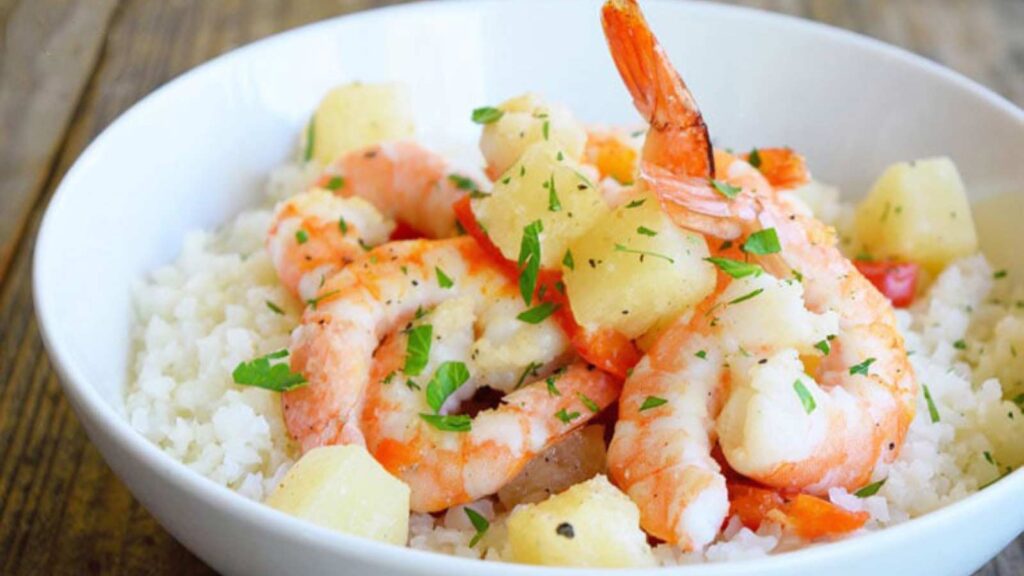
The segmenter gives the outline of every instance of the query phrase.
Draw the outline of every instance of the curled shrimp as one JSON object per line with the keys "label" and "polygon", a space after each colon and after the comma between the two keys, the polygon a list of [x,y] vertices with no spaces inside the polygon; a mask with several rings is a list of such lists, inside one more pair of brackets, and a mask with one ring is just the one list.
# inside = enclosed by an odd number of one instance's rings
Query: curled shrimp
{"label": "curled shrimp", "polygon": [[[834,485],[852,489],[865,484],[878,461],[894,459],[913,414],[916,385],[889,304],[836,249],[834,236],[827,227],[793,207],[787,198],[776,193],[766,176],[743,159],[712,150],[696,104],[651,34],[635,0],[611,0],[604,5],[603,21],[612,55],[639,111],[651,122],[641,161],[640,182],[658,196],[664,210],[678,225],[720,240],[714,256],[742,261],[749,255],[737,249],[755,234],[771,229],[778,237],[782,252],[754,250],[760,267],[737,280],[720,272],[717,289],[691,316],[683,318],[663,333],[624,385],[619,418],[609,452],[609,472],[640,507],[642,526],[650,533],[689,550],[713,540],[728,511],[728,494],[719,465],[710,455],[716,439],[732,469],[769,486],[821,494]],[[725,194],[711,178],[724,180],[740,192]],[[786,172],[793,182],[797,169]]]}
{"label": "curled shrimp", "polygon": [[321,187],[333,189],[340,196],[364,198],[387,216],[403,222],[424,236],[431,238],[445,238],[454,236],[457,230],[453,204],[476,186],[474,180],[461,173],[440,156],[412,141],[394,141],[347,153],[327,167],[317,183]]}
{"label": "curled shrimp", "polygon": [[326,278],[364,253],[365,248],[385,242],[395,225],[386,219],[369,203],[357,197],[344,199],[324,189],[315,188],[280,203],[276,208],[267,237],[266,244],[279,278],[286,288],[303,300],[312,298]]}

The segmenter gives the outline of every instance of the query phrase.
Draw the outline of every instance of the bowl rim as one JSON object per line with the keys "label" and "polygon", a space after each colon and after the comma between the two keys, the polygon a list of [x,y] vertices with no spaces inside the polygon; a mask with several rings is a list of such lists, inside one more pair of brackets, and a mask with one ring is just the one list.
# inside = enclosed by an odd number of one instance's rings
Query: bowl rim
{"label": "bowl rim", "polygon": [[[145,109],[166,98],[181,84],[230,62],[320,28],[384,17],[390,13],[472,9],[490,10],[503,3],[499,0],[441,0],[433,2],[386,6],[325,19],[280,32],[233,49],[181,73],[131,105],[97,135],[80,154],[56,188],[45,211],[32,256],[32,295],[40,334],[63,389],[81,420],[95,426],[95,432],[109,437],[136,462],[166,476],[178,489],[242,522],[259,525],[281,541],[301,542],[322,550],[356,556],[383,567],[398,568],[427,563],[431,568],[466,574],[492,570],[529,575],[598,571],[612,573],[612,569],[543,567],[491,562],[398,546],[336,532],[293,517],[252,500],[198,473],[164,452],[132,428],[128,420],[102,398],[86,377],[82,366],[63,340],[60,324],[47,305],[47,277],[42,263],[55,257],[57,238],[53,222],[84,172],[100,159],[100,151],[107,136]],[[971,508],[991,506],[1024,489],[1024,467],[977,492],[924,515],[890,527],[830,543],[817,544],[789,552],[727,562],[635,569],[636,573],[653,574],[677,573],[731,576],[747,572],[752,568],[769,569],[812,564],[830,556],[854,557],[859,549],[877,547],[885,539],[891,548],[901,542],[912,541],[946,523],[958,523]],[[988,104],[1024,127],[1024,111],[999,94],[961,74],[914,53],[858,33],[798,17],[749,7],[708,3],[703,0],[679,3],[668,0],[645,0],[645,4],[670,5],[681,13],[706,13],[716,17],[762,20],[781,33],[791,30],[812,34],[815,40],[840,42],[850,49],[885,56],[918,69]],[[544,0],[517,1],[517,10],[542,5]],[[580,6],[597,5],[599,0],[575,0]]]}

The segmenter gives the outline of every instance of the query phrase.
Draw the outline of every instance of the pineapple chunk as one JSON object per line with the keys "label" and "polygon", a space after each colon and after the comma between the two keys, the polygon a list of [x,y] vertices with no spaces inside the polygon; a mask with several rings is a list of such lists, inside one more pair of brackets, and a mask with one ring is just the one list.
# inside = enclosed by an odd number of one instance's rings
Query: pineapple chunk
{"label": "pineapple chunk", "polygon": [[489,175],[494,178],[508,170],[532,144],[547,141],[561,149],[566,156],[577,162],[582,158],[587,138],[586,131],[565,106],[544,103],[537,95],[528,93],[503,102],[498,108],[504,112],[500,119],[485,125],[480,138],[480,149],[487,162]]}
{"label": "pineapple chunk", "polygon": [[507,520],[509,548],[513,560],[520,563],[554,566],[605,567],[652,567],[655,562],[645,534],[639,527],[639,511],[635,504],[602,475],[575,486],[538,504],[517,507]]}
{"label": "pineapple chunk", "polygon": [[574,316],[580,324],[589,328],[611,327],[630,338],[637,338],[662,321],[668,320],[704,299],[715,287],[716,274],[713,265],[703,260],[710,255],[706,242],[701,235],[677,228],[661,210],[657,200],[650,196],[643,197],[618,207],[596,222],[592,228],[570,244],[573,266],[564,266],[564,280]]}
{"label": "pineapple chunk", "polygon": [[407,93],[399,84],[374,84],[352,83],[334,88],[324,97],[303,133],[303,152],[305,161],[314,159],[325,166],[344,153],[387,141],[411,137],[414,132],[411,107]]}
{"label": "pineapple chunk", "polygon": [[855,222],[855,236],[862,248],[873,257],[906,260],[920,264],[932,273],[939,273],[951,260],[977,252],[978,241],[967,196],[957,168],[951,160],[943,157],[891,165],[882,175],[857,210]]}
{"label": "pineapple chunk", "polygon": [[525,228],[537,220],[541,220],[543,229],[539,236],[541,247],[541,266],[545,268],[557,268],[562,260],[569,242],[586,231],[591,225],[608,211],[601,194],[589,180],[579,172],[579,166],[551,144],[539,143],[527,149],[521,158],[495,183],[490,196],[474,201],[473,211],[493,242],[507,259],[517,260]]}
{"label": "pineapple chunk", "polygon": [[342,445],[315,448],[304,455],[287,473],[276,489],[265,501],[269,506],[319,525],[346,533],[404,546],[408,536],[410,490],[407,485],[392,476],[361,446]]}

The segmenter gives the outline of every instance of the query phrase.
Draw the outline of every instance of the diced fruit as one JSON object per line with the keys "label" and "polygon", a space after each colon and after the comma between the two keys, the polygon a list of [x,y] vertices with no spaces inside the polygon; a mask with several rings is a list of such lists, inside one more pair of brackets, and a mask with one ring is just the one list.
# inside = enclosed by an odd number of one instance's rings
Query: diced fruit
{"label": "diced fruit", "polygon": [[536,95],[528,93],[505,101],[498,107],[503,113],[498,120],[485,124],[480,139],[480,149],[488,164],[488,175],[495,179],[509,169],[532,144],[540,142],[550,142],[559,148],[570,160],[579,161],[582,157],[587,137],[586,131],[566,107],[545,103]]}
{"label": "diced fruit", "polygon": [[498,499],[509,509],[518,504],[539,502],[552,495],[604,472],[606,452],[604,437],[604,426],[593,425],[579,429],[529,462],[525,468],[498,492]]}
{"label": "diced fruit", "polygon": [[854,263],[857,269],[884,295],[890,300],[895,307],[905,308],[911,304],[915,296],[919,273],[919,266],[914,263],[882,262],[855,260]]}
{"label": "diced fruit", "polygon": [[537,565],[593,567],[645,567],[654,565],[654,560],[644,532],[639,528],[639,511],[634,503],[603,476],[599,476],[577,485],[540,503],[516,507],[507,521],[509,545],[512,559],[517,562]]}
{"label": "diced fruit", "polygon": [[269,506],[319,525],[346,533],[400,545],[407,542],[410,494],[409,486],[392,476],[362,447],[348,445],[319,447],[309,451],[289,470],[277,488],[265,501]]}
{"label": "diced fruit", "polygon": [[411,105],[404,89],[398,84],[374,84],[352,83],[334,88],[324,97],[303,134],[303,153],[306,160],[314,159],[325,165],[333,161],[343,153],[388,141],[411,137],[414,132]]}
{"label": "diced fruit", "polygon": [[646,196],[615,209],[601,218],[583,235],[570,244],[573,266],[563,266],[564,279],[573,313],[580,324],[586,327],[611,327],[630,338],[638,337],[664,318],[676,315],[699,302],[713,290],[716,278],[714,266],[703,260],[709,256],[707,244],[701,235],[680,229],[662,212],[655,198]]}
{"label": "diced fruit", "polygon": [[949,158],[935,158],[906,163],[893,164],[885,171],[857,210],[855,222],[855,236],[862,249],[874,258],[916,262],[932,273],[939,273],[951,260],[977,252],[978,241],[965,189],[954,163]]}
{"label": "diced fruit", "polygon": [[473,210],[477,219],[504,257],[514,261],[518,259],[525,228],[535,221],[543,222],[540,236],[541,252],[541,267],[546,268],[557,268],[562,260],[569,242],[583,233],[608,210],[598,190],[578,171],[578,164],[551,144],[540,143],[530,147],[512,167],[496,181],[490,196],[473,201]]}

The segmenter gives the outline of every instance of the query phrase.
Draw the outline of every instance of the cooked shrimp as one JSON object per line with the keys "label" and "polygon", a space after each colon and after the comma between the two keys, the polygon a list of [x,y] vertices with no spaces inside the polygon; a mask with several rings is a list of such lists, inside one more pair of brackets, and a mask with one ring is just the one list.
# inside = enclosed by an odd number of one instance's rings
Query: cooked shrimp
{"label": "cooked shrimp", "polygon": [[418,232],[430,238],[444,238],[454,236],[457,231],[453,206],[456,201],[478,185],[472,178],[457,170],[441,157],[418,144],[410,141],[395,141],[348,153],[344,155],[327,168],[318,182],[319,186],[335,190],[337,194],[347,197],[355,196],[367,200],[387,216],[404,222]]}
{"label": "cooked shrimp", "polygon": [[372,205],[359,198],[342,199],[323,189],[314,189],[295,196],[277,206],[266,241],[268,250],[279,277],[285,287],[304,300],[312,298],[326,278],[364,253],[364,249],[386,241],[394,226],[393,222],[386,221]]}
{"label": "cooked shrimp", "polygon": [[[684,548],[697,548],[713,539],[729,508],[724,479],[710,454],[717,432],[726,458],[734,470],[773,487],[822,493],[834,485],[854,489],[868,479],[881,454],[886,461],[894,458],[913,413],[916,385],[889,305],[836,249],[833,235],[823,224],[795,210],[751,164],[726,153],[712,153],[698,108],[646,26],[635,0],[610,1],[603,8],[604,24],[612,54],[639,111],[651,122],[641,162],[640,181],[657,194],[664,208],[677,224],[729,242],[722,243],[716,256],[745,259],[735,246],[758,231],[774,228],[782,246],[782,253],[755,256],[765,270],[735,281],[720,272],[718,294],[664,333],[626,383],[620,403],[620,419],[608,454],[611,474],[641,508],[641,524],[648,532]],[[727,195],[711,180],[712,176],[738,188]],[[823,360],[812,357],[816,349],[831,351]],[[729,368],[703,366],[709,360]]]}

